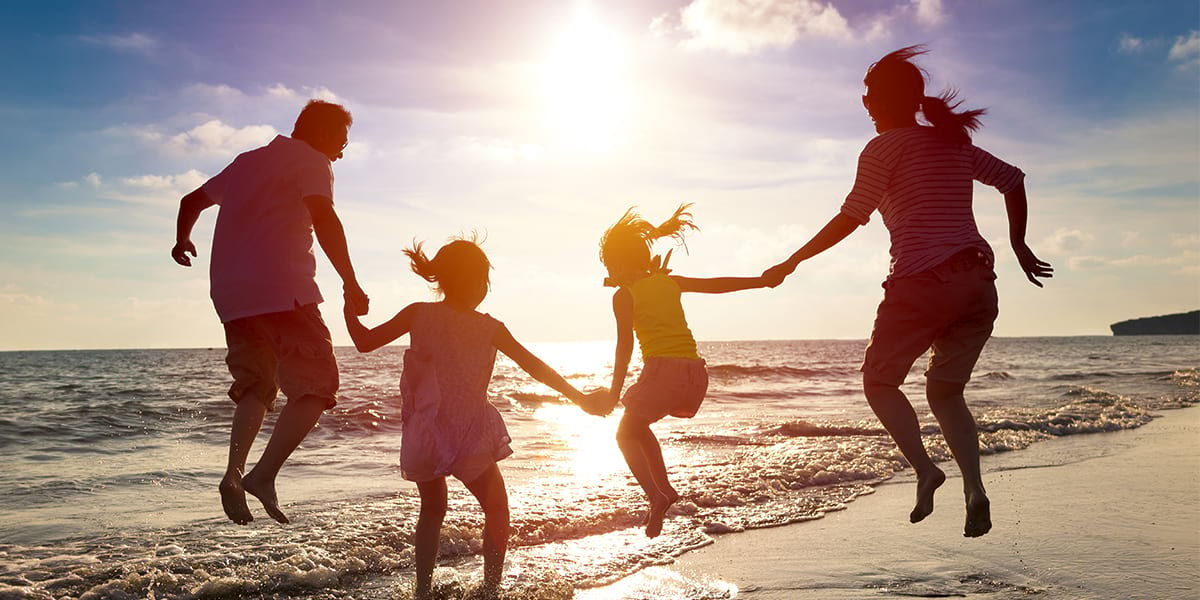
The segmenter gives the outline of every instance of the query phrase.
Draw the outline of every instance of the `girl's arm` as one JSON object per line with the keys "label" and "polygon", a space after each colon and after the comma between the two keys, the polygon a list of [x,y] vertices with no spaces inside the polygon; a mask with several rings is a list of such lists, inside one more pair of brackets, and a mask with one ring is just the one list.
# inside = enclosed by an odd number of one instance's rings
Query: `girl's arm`
{"label": "girl's arm", "polygon": [[633,349],[633,301],[631,293],[626,288],[620,288],[614,293],[612,302],[616,326],[617,339],[614,360],[614,369],[610,390],[611,396],[609,406],[610,411],[620,399]]}
{"label": "girl's arm", "polygon": [[588,401],[589,397],[578,390],[557,372],[533,354],[516,340],[505,326],[501,325],[494,335],[493,342],[497,349],[514,361],[522,369],[537,380],[547,385],[565,396],[588,412],[594,414],[592,404]]}
{"label": "girl's arm", "polygon": [[1010,245],[1016,255],[1020,265],[1030,282],[1039,287],[1044,285],[1035,277],[1052,278],[1053,269],[1050,264],[1037,258],[1025,242],[1027,215],[1027,198],[1023,181],[1004,195],[1006,208],[1009,224]]}
{"label": "girl's arm", "polygon": [[671,276],[683,292],[694,292],[715,294],[767,287],[766,281],[762,276],[756,277],[729,277],[707,278],[693,278],[678,276]]}
{"label": "girl's arm", "polygon": [[356,305],[347,302],[344,308],[344,315],[348,332],[357,350],[363,353],[370,352],[391,342],[406,334],[410,331],[416,304],[408,305],[388,321],[374,328],[367,328],[360,321],[355,309]]}
{"label": "girl's arm", "polygon": [[859,227],[860,223],[847,215],[839,212],[808,242],[785,261],[764,271],[763,276],[767,286],[774,287],[780,284],[787,275],[793,272],[799,263],[815,256],[837,244]]}

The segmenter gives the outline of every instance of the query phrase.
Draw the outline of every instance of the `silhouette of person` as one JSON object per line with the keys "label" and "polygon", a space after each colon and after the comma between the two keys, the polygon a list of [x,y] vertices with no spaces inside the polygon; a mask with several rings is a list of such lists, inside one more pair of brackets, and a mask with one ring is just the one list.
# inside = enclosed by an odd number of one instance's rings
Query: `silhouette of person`
{"label": "silhouette of person", "polygon": [[[236,405],[232,424],[227,468],[219,487],[224,513],[237,524],[253,521],[245,496],[247,492],[259,499],[270,516],[283,524],[289,521],[279,507],[274,484],[280,468],[326,410],[336,405],[339,376],[329,332],[316,305],[323,300],[315,280],[316,264],[313,249],[313,234],[343,281],[346,301],[362,315],[368,310],[368,299],[355,278],[341,221],[334,210],[332,162],[342,157],[353,118],[343,106],[319,100],[310,100],[298,116],[291,137],[279,135],[267,145],[241,154],[217,175],[181,199],[172,258],[185,267],[197,253],[189,237],[201,211],[219,204],[212,246],[209,290],[217,313],[223,324],[228,348],[226,362],[234,381],[227,394]],[[280,389],[288,398],[262,456],[249,473],[244,473],[249,450]]]}
{"label": "silhouette of person", "polygon": [[447,508],[447,475],[459,479],[478,500],[485,514],[482,545],[484,567],[483,596],[496,597],[501,580],[510,527],[508,495],[498,462],[512,454],[511,441],[500,413],[489,403],[487,391],[498,349],[522,369],[595,415],[607,398],[607,389],[584,394],[519,343],[501,321],[476,310],[488,293],[490,261],[475,240],[457,239],[441,247],[431,260],[417,243],[405,251],[414,273],[436,285],[442,301],[412,303],[387,321],[371,329],[362,324],[349,303],[344,312],[348,331],[359,352],[370,352],[407,334],[411,345],[405,353],[400,385],[402,400],[401,470],[403,478],[416,482],[420,497],[420,510],[414,538],[416,579],[414,599],[432,598],[432,576],[438,552],[441,528]]}
{"label": "silhouette of person", "polygon": [[[966,506],[965,537],[981,536],[991,530],[990,506],[980,474],[977,427],[962,395],[975,364],[992,330],[997,311],[993,252],[978,231],[971,209],[973,179],[997,188],[1005,198],[1011,247],[1029,281],[1041,288],[1039,277],[1052,277],[1051,266],[1036,257],[1025,242],[1027,206],[1023,172],[971,144],[970,132],[978,127],[982,109],[959,111],[953,90],[936,97],[925,96],[925,75],[910,59],[927,51],[923,46],[909,46],[886,55],[867,69],[863,102],[878,132],[860,154],[856,180],[838,215],[788,259],[764,272],[764,278],[777,285],[801,263],[840,242],[878,210],[891,236],[891,265],[862,367],[864,392],[870,405],[918,476],[917,499],[909,520],[917,523],[933,511],[933,494],[946,477],[925,452],[915,411],[899,387],[916,359],[932,347],[926,378],[926,397],[962,474]],[[922,113],[928,125],[917,123],[917,112]]]}
{"label": "silhouette of person", "polygon": [[[708,374],[705,362],[700,356],[681,303],[681,295],[688,292],[718,294],[767,287],[764,277],[728,277],[698,278],[669,275],[665,263],[670,259],[650,256],[653,240],[671,236],[682,242],[685,230],[696,228],[687,209],[691,205],[681,205],[667,221],[655,226],[643,219],[631,207],[601,238],[600,258],[609,274],[604,285],[617,287],[611,302],[618,332],[608,412],[620,401],[626,408],[618,427],[617,442],[631,472],[646,495],[649,506],[645,530],[647,537],[660,536],[666,512],[681,497],[670,483],[660,445],[650,426],[667,416],[690,418],[696,414],[707,392]],[[644,365],[637,382],[621,395],[631,356],[635,334],[640,344]]]}

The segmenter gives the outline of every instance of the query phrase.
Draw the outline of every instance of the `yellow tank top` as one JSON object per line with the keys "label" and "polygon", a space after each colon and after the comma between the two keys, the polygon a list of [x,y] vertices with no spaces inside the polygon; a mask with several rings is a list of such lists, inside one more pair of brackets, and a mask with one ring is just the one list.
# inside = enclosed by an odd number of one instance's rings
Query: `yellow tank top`
{"label": "yellow tank top", "polygon": [[633,327],[640,344],[643,357],[664,357],[698,359],[696,343],[687,325],[681,302],[681,291],[677,283],[664,273],[655,273],[626,286],[633,298]]}

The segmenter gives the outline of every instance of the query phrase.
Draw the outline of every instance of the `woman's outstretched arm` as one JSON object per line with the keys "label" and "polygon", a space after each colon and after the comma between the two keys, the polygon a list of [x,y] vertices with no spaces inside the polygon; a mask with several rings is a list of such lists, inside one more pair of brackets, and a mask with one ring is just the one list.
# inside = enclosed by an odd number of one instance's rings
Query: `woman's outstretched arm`
{"label": "woman's outstretched arm", "polygon": [[783,262],[764,271],[762,276],[767,286],[774,287],[780,284],[787,275],[791,274],[799,263],[813,257],[837,244],[859,227],[860,223],[847,215],[839,212],[808,242]]}
{"label": "woman's outstretched arm", "polygon": [[1009,232],[1010,244],[1023,271],[1031,283],[1039,287],[1044,286],[1036,277],[1049,278],[1053,276],[1053,270],[1050,264],[1037,258],[1025,242],[1028,206],[1025,188],[1023,181],[1004,195],[1009,224]]}

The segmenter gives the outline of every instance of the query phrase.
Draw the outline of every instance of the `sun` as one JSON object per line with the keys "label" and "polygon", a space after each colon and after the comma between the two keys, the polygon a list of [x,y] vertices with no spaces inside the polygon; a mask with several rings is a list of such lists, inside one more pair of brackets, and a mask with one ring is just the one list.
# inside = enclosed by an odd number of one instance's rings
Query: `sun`
{"label": "sun", "polygon": [[624,40],[597,20],[588,4],[577,4],[572,21],[559,31],[543,65],[543,114],[548,131],[555,142],[569,148],[594,151],[604,151],[614,149],[625,135],[632,106],[632,97],[628,79],[628,59]]}

